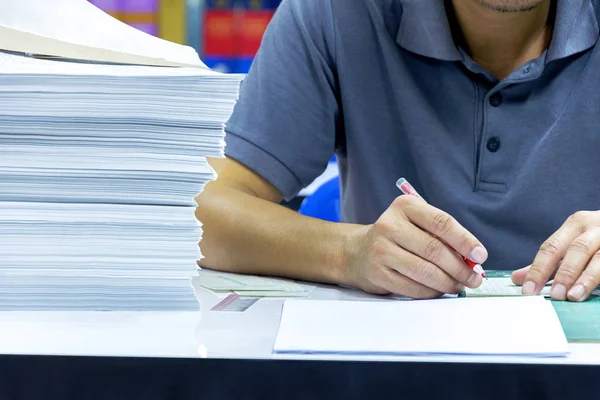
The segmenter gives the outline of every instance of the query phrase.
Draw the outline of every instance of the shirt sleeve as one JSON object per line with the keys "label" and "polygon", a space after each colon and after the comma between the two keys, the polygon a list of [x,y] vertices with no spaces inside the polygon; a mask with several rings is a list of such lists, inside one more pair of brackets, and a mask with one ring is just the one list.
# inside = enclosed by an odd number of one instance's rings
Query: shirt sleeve
{"label": "shirt sleeve", "polygon": [[226,155],[240,162],[260,175],[276,187],[288,201],[303,188],[310,184],[326,167],[334,152],[338,110],[336,80],[334,61],[334,32],[332,14],[329,0],[283,0],[265,33],[260,48],[246,77],[241,85],[239,99],[226,126]]}

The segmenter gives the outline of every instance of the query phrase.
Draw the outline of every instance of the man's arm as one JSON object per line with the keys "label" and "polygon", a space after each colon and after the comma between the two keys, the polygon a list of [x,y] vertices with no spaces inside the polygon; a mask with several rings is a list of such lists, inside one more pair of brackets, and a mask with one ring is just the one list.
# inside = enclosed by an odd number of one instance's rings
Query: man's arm
{"label": "man's arm", "polygon": [[[412,196],[400,196],[375,224],[367,226],[327,222],[303,216],[278,204],[282,196],[273,186],[251,170],[231,159],[220,160],[212,159],[211,164],[220,176],[216,181],[209,183],[197,199],[199,206],[195,215],[204,223],[204,237],[200,245],[204,256],[201,265],[214,269],[242,273],[262,274],[353,286],[376,294],[395,293],[417,298],[433,298],[445,293],[456,293],[462,291],[464,285],[475,288],[481,284],[481,278],[466,266],[458,254],[470,257],[484,250],[482,244],[447,214]],[[485,254],[477,261],[484,262]]]}
{"label": "man's arm", "polygon": [[199,206],[195,214],[203,224],[204,236],[200,246],[204,257],[200,264],[208,268],[243,273],[283,276],[304,280],[334,283],[345,283],[340,269],[346,264],[345,249],[352,234],[362,227],[349,224],[338,224],[303,216],[278,204],[283,198],[276,188],[250,169],[232,159],[209,159],[211,165],[219,175],[218,179],[208,184],[203,192],[197,199]]}

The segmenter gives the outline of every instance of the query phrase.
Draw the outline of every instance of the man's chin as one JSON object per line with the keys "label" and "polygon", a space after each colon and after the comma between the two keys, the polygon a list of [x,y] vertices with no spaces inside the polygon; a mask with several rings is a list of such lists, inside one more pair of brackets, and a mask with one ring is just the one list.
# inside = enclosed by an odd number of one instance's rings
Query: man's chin
{"label": "man's chin", "polygon": [[510,12],[514,13],[519,12],[527,12],[532,10],[539,6],[545,0],[476,0],[476,2],[485,7],[492,10],[499,12]]}

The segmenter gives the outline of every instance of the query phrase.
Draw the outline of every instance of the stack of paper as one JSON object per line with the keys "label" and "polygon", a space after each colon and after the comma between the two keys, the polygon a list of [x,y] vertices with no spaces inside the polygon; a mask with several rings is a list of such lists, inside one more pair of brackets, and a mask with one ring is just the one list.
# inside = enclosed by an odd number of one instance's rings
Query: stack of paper
{"label": "stack of paper", "polygon": [[0,53],[0,207],[0,309],[88,309],[183,310],[199,308],[191,283],[200,254],[198,246],[202,231],[194,216],[196,204],[194,198],[215,175],[205,160],[207,156],[222,157],[225,144],[223,126],[235,105],[241,76],[219,74],[204,68],[180,68],[109,65],[36,59],[14,54]]}
{"label": "stack of paper", "polygon": [[551,303],[540,296],[528,297],[482,298],[463,298],[408,302],[386,301],[379,302],[339,301],[285,300],[279,330],[274,347],[275,352],[290,353],[318,353],[370,355],[377,354],[402,355],[456,355],[460,354],[530,356],[536,357],[563,356],[569,352],[567,341]]}

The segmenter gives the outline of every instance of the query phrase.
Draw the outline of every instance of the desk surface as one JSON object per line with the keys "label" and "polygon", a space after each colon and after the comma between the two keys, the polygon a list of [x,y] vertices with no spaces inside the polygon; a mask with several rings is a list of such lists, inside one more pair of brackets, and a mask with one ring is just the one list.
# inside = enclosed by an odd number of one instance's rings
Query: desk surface
{"label": "desk surface", "polygon": [[[364,356],[273,354],[272,349],[277,332],[284,300],[262,298],[244,312],[211,311],[212,307],[224,298],[225,294],[216,294],[201,287],[195,287],[201,301],[201,312],[0,312],[0,354],[76,355],[95,356],[203,358],[254,359],[346,360],[379,361],[499,363],[571,364],[600,365],[600,343],[575,343],[570,345],[572,354],[565,358],[534,358],[494,356]],[[381,301],[380,297],[373,296],[355,290],[325,285],[319,285],[304,299]]]}
{"label": "desk surface", "polygon": [[[373,356],[287,355],[273,354],[272,349],[277,331],[284,299],[261,299],[244,312],[209,311],[225,296],[197,287],[202,307],[202,312],[180,312],[176,313],[154,312],[0,312],[0,355],[0,376],[8,370],[15,374],[15,362],[30,374],[36,368],[52,368],[59,359],[63,369],[72,373],[83,373],[87,362],[95,362],[87,367],[96,370],[108,359],[107,370],[117,374],[120,369],[156,365],[156,375],[164,377],[165,367],[174,374],[175,366],[187,365],[184,375],[199,367],[203,376],[212,376],[220,371],[218,377],[224,384],[249,374],[260,374],[266,380],[269,373],[298,377],[296,370],[302,370],[313,378],[335,372],[336,377],[343,376],[346,381],[354,374],[363,378],[368,370],[380,378],[386,374],[412,373],[424,380],[430,374],[442,374],[449,384],[456,380],[456,374],[489,374],[495,371],[513,371],[515,375],[511,379],[529,379],[536,374],[548,374],[544,379],[581,379],[588,373],[598,376],[600,361],[600,344],[571,344],[572,355],[565,358],[545,358],[458,356]],[[317,299],[379,301],[382,299],[354,290],[319,284],[308,298]],[[600,385],[594,378],[587,385]],[[385,392],[385,388],[379,382],[377,389]],[[82,358],[57,357],[55,356],[86,356]],[[230,387],[220,386],[220,390],[234,390]],[[2,378],[0,378],[0,398],[2,395]],[[284,387],[281,376],[279,390]],[[39,356],[27,358],[22,355]],[[152,376],[149,369],[145,374]]]}

